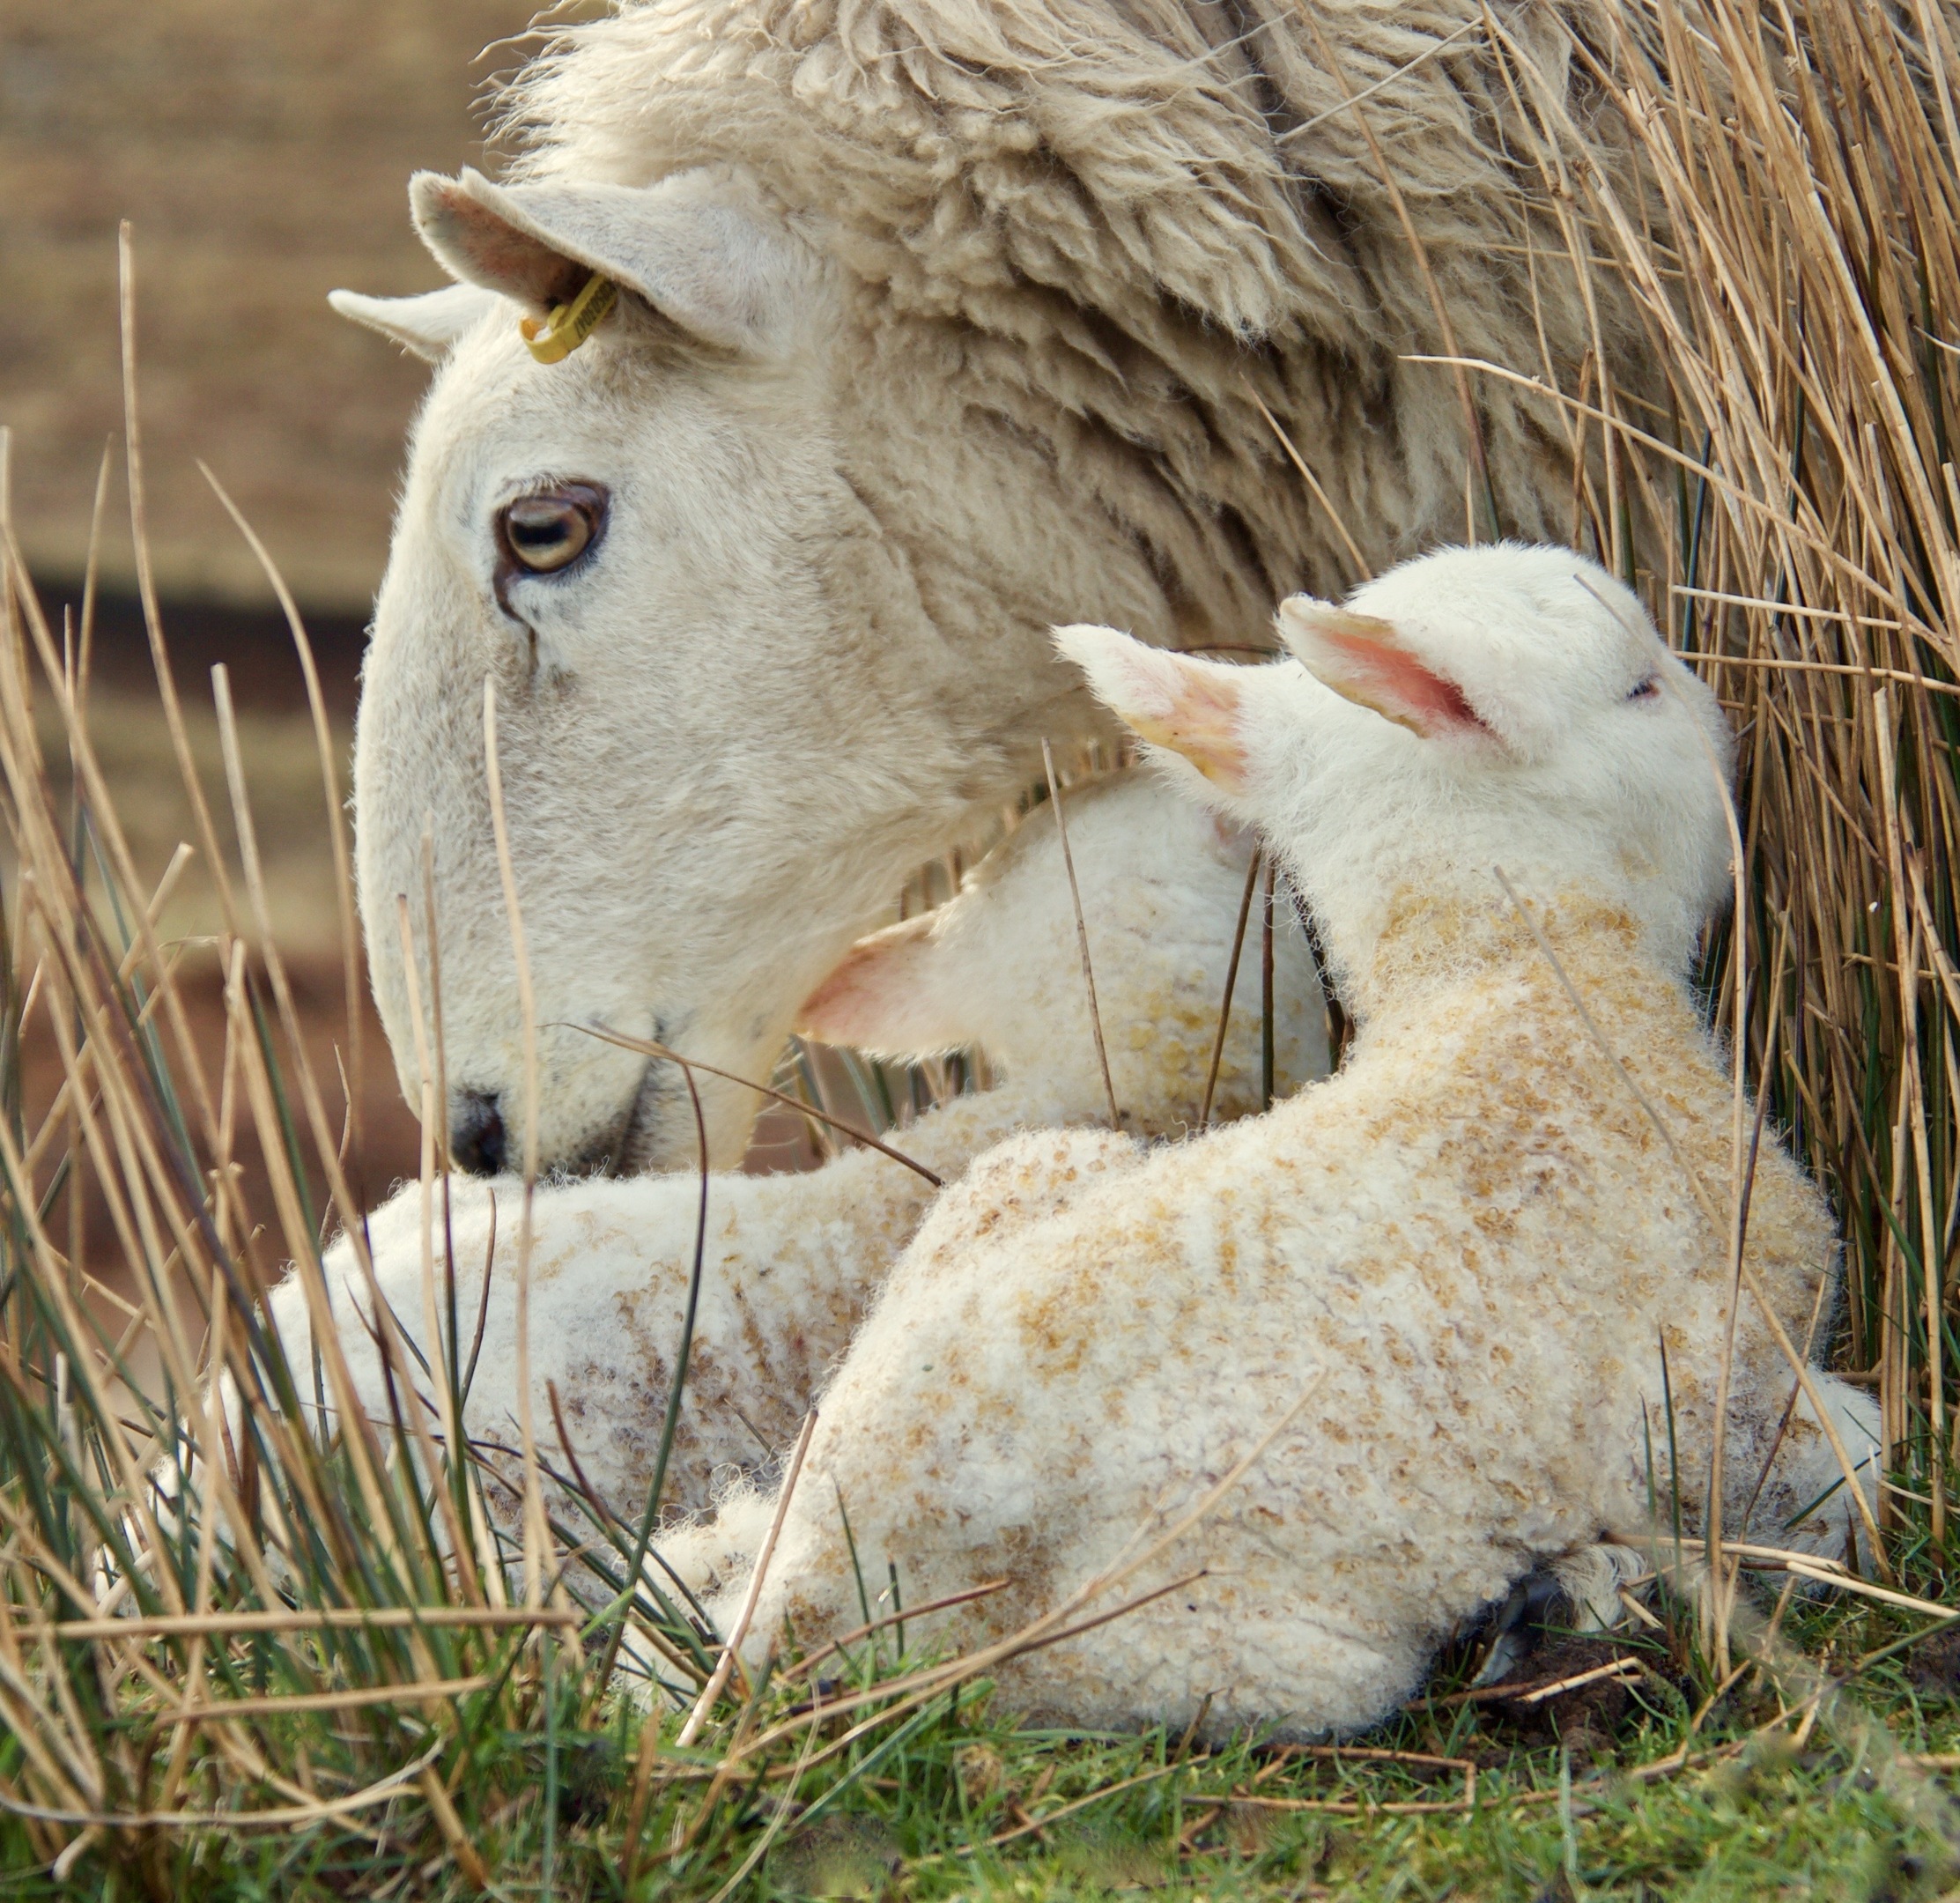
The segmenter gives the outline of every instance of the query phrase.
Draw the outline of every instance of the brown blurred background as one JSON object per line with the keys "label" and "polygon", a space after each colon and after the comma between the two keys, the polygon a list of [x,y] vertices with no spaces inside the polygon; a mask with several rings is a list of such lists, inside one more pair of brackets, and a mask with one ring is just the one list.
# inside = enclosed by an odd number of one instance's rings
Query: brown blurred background
{"label": "brown blurred background", "polygon": [[[324,296],[337,285],[385,293],[428,289],[443,279],[408,226],[405,184],[411,171],[482,160],[478,106],[493,78],[519,63],[531,0],[0,0],[0,295],[11,342],[0,362],[0,418],[15,430],[15,517],[28,557],[49,577],[80,573],[101,445],[122,423],[116,313],[115,227],[126,217],[136,229],[144,429],[152,489],[151,541],[161,587],[174,596],[260,603],[269,599],[255,566],[192,466],[208,460],[267,540],[299,596],[310,606],[363,617],[382,561],[403,428],[424,380],[423,367],[330,315]],[[105,549],[105,574],[126,582],[131,573],[126,529]]]}
{"label": "brown blurred background", "polygon": [[[337,285],[389,294],[429,288],[442,278],[408,226],[405,185],[411,170],[483,161],[482,105],[492,80],[521,58],[528,0],[0,0],[0,300],[9,342],[0,356],[0,422],[11,430],[11,504],[17,533],[51,615],[78,601],[99,463],[112,434],[117,460],[106,515],[90,725],[146,880],[158,877],[179,839],[195,839],[133,597],[133,549],[122,467],[122,399],[117,311],[117,222],[134,224],[140,389],[152,551],[173,654],[205,789],[229,851],[232,833],[211,709],[210,667],[226,663],[241,713],[241,741],[279,939],[294,972],[315,1064],[329,1084],[346,1037],[325,796],[292,645],[255,561],[194,466],[208,461],[263,536],[307,613],[332,715],[334,762],[343,797],[365,622],[383,563],[405,426],[425,381],[425,367],[330,315],[324,297]],[[215,959],[198,941],[218,923],[211,883],[195,866],[165,915],[215,1072],[223,1023]],[[364,1113],[369,1195],[416,1167],[415,1132],[370,1010]],[[30,1036],[28,1094],[45,1102],[55,1086],[54,1052]],[[61,755],[49,708],[50,759]]]}
{"label": "brown blurred background", "polygon": [[[91,672],[90,728],[144,881],[153,882],[195,827],[163,716],[139,609],[122,455],[123,403],[117,289],[118,222],[133,225],[139,391],[151,547],[171,655],[203,786],[236,877],[237,855],[211,700],[211,667],[226,663],[240,716],[241,749],[279,946],[292,978],[309,1054],[337,1124],[339,1063],[349,1045],[325,789],[293,645],[262,571],[195,466],[207,462],[258,530],[302,606],[323,679],[337,796],[344,799],[366,624],[384,561],[405,429],[428,376],[425,367],[328,310],[330,288],[407,294],[444,281],[408,224],[406,183],[414,169],[495,162],[484,137],[493,85],[533,48],[528,0],[0,0],[0,300],[9,342],[0,359],[0,422],[11,433],[8,498],[15,529],[51,620],[78,608],[104,444],[113,447]],[[211,1079],[222,1072],[225,1016],[212,937],[222,922],[212,880],[195,863],[162,915]],[[371,1201],[418,1168],[417,1132],[362,981],[366,1062],[361,1181]],[[778,1113],[758,1132],[751,1167],[806,1167],[816,1157],[802,1119]],[[61,1080],[50,1032],[30,1024],[23,1048],[30,1128]],[[253,1144],[240,1148],[253,1214],[273,1228],[255,1253],[271,1273],[283,1254]],[[115,1281],[107,1216],[93,1188],[87,1196],[88,1266]],[[63,811],[69,797],[60,723],[45,692],[37,709]],[[598,10],[603,0],[560,0],[554,21]],[[11,882],[11,854],[0,839],[0,871]]]}

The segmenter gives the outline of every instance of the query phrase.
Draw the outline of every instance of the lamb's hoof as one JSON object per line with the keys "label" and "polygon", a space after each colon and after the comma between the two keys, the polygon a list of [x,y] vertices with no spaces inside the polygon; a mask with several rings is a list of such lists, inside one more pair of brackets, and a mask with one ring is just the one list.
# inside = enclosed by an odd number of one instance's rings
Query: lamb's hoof
{"label": "lamb's hoof", "polygon": [[1473,1684],[1479,1687],[1503,1682],[1526,1664],[1548,1632],[1609,1633],[1625,1624],[1629,1618],[1622,1591],[1646,1570],[1641,1556],[1631,1549],[1602,1541],[1543,1562],[1517,1582],[1489,1618],[1489,1649]]}
{"label": "lamb's hoof", "polygon": [[1538,1647],[1547,1628],[1569,1623],[1571,1608],[1560,1580],[1550,1569],[1541,1567],[1518,1581],[1490,1617],[1488,1648],[1472,1685],[1478,1688],[1503,1682],[1521,1669]]}

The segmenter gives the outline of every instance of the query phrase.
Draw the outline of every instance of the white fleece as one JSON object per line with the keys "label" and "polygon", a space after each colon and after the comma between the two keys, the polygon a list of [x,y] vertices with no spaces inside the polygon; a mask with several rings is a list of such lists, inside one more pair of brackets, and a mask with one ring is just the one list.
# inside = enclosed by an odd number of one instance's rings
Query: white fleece
{"label": "white fleece", "polygon": [[[805,1005],[809,1027],[891,1055],[983,1046],[999,1083],[928,1111],[890,1140],[949,1182],[976,1156],[1017,1130],[1106,1121],[1107,1108],[1083,981],[1074,909],[1050,808],[1041,807],[978,867],[950,904],[865,941]],[[700,1508],[739,1471],[768,1467],[787,1444],[935,1194],[928,1181],[890,1158],[860,1147],[806,1174],[712,1174],[699,1309],[663,1505],[669,1514]],[[554,1513],[566,1518],[573,1466],[623,1519],[637,1522],[652,1477],[694,1260],[701,1181],[681,1174],[547,1184],[533,1199],[529,1318],[532,1410]],[[1178,1135],[1198,1118],[1252,842],[1142,772],[1097,781],[1064,797],[1113,1085],[1127,1131]],[[477,1356],[464,1418],[472,1440],[511,1451],[519,1448],[516,1304],[521,1184],[452,1178],[446,1230],[439,1196],[425,1212],[421,1185],[404,1186],[367,1225],[379,1285],[399,1324],[428,1359],[432,1306],[439,1340],[449,1339],[444,1234],[454,1247],[459,1367]],[[1276,1055],[1282,1090],[1326,1071],[1322,994],[1302,931],[1286,914],[1276,927]],[[342,1347],[370,1418],[388,1422],[387,1390],[372,1329],[374,1300],[345,1237],[326,1256]],[[1260,1086],[1259,926],[1255,905],[1221,1064],[1215,1118],[1256,1110]],[[306,1291],[295,1276],[274,1292],[269,1307],[295,1369],[311,1366]],[[494,1225],[496,1252],[479,1350],[476,1323]],[[433,1380],[413,1381],[440,1438]]]}
{"label": "white fleece", "polygon": [[[1668,1396],[1689,1523],[1707,1485],[1728,1306],[1726,1224],[1703,1218],[1675,1152],[1727,1211],[1734,1097],[1683,977],[1695,932],[1727,888],[1720,782],[1731,750],[1713,696],[1662,648],[1634,598],[1578,556],[1507,546],[1439,553],[1361,590],[1344,610],[1296,599],[1279,623],[1298,661],[1240,670],[1159,654],[1106,630],[1070,629],[1061,639],[1102,693],[1208,802],[1266,826],[1313,908],[1363,1027],[1346,1068],[1258,1118],[1151,1152],[1097,1130],[1025,1133],[992,1151],[933,1208],[832,1382],[758,1610],[751,1646],[821,1639],[860,1618],[839,1497],[869,1573],[896,1563],[908,1603],[1007,1578],[938,1629],[960,1647],[1001,1639],[1069,1602],[1276,1434],[1202,1523],[1076,1616],[1183,1581],[1127,1616],[1002,1667],[1002,1692],[1022,1708],[1077,1725],[1202,1722],[1213,1736],[1258,1721],[1305,1735],[1365,1727],[1410,1694],[1439,1639],[1526,1572],[1646,1531],[1650,1482],[1668,1498]],[[1745,1295],[1737,1321],[1723,1492],[1730,1531],[1838,1550],[1853,1517],[1846,1490],[1786,1531],[1838,1471],[1806,1402],[1757,1491],[1794,1379],[1757,1303]],[[1746,1257],[1796,1341],[1836,1269],[1829,1210],[1786,1151],[1766,1136],[1756,1171]],[[1855,1461],[1876,1447],[1871,1399],[1822,1374],[1815,1379]],[[1668,1128],[1672,1151],[1572,1009],[1568,980]],[[684,1558],[715,1550],[732,1611],[734,1527],[674,1544]],[[1558,967],[1492,877],[1503,865]]]}

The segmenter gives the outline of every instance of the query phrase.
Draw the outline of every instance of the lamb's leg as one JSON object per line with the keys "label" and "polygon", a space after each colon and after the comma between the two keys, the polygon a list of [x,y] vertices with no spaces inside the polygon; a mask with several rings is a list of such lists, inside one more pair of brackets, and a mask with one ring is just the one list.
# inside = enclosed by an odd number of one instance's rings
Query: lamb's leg
{"label": "lamb's leg", "polygon": [[[1026,1113],[1006,1092],[946,1105],[906,1133],[905,1146],[954,1180],[936,1202],[926,1181],[876,1152],[857,1151],[806,1176],[714,1179],[710,1185],[708,1240],[683,1401],[662,1509],[667,1515],[700,1513],[736,1474],[764,1470],[787,1448],[879,1292],[891,1263],[921,1226],[1008,1224],[1049,1212],[1103,1172],[1142,1156],[1132,1138],[1080,1131],[1057,1144],[1024,1135],[1005,1147],[1035,1146],[1045,1161],[1005,1182],[983,1163],[960,1178],[965,1162]],[[565,1427],[588,1480],[627,1519],[643,1511],[667,1405],[691,1275],[698,1181],[672,1176],[589,1192],[606,1210],[606,1235],[582,1234],[559,1270],[533,1278],[533,1362],[540,1369],[555,1357]],[[636,1218],[620,1200],[630,1192],[647,1207]]]}
{"label": "lamb's leg", "polygon": [[[1846,1491],[1841,1465],[1807,1397],[1800,1393],[1766,1477],[1757,1489],[1761,1455],[1732,1458],[1733,1509],[1749,1514],[1745,1536],[1755,1544],[1840,1559],[1864,1537],[1862,1515]],[[1520,1581],[1492,1617],[1490,1647],[1476,1679],[1479,1684],[1502,1682],[1529,1655],[1532,1628],[1559,1625],[1581,1632],[1614,1630],[1628,1618],[1621,1590],[1651,1570],[1649,1559],[1633,1547],[1603,1542],[1546,1562]],[[1864,1391],[1819,1370],[1813,1378],[1875,1514],[1878,1481],[1879,1425],[1875,1399]],[[1761,1440],[1765,1450],[1775,1428],[1764,1423]]]}
{"label": "lamb's leg", "polygon": [[743,1482],[729,1491],[713,1512],[662,1529],[655,1543],[658,1558],[649,1562],[647,1576],[671,1598],[682,1588],[704,1603],[729,1597],[748,1577],[775,1513],[778,1497],[773,1488]]}
{"label": "lamb's leg", "polygon": [[[637,1523],[654,1474],[689,1303],[701,1193],[699,1180],[678,1174],[560,1186],[534,1195],[528,1253],[521,1240],[521,1196],[513,1185],[453,1185],[458,1366],[469,1375],[465,1430],[493,1462],[511,1471],[521,1442],[520,1372],[529,1359],[532,1425],[553,1514],[576,1529],[584,1520],[575,1498],[588,1488],[620,1522]],[[686,1381],[662,1501],[669,1510],[696,1512],[710,1504],[718,1476],[766,1464],[788,1439],[929,1196],[930,1185],[868,1152],[806,1177],[713,1178]],[[375,1251],[377,1277],[400,1326],[433,1364],[448,1357],[428,1336],[419,1219],[394,1225]],[[350,1268],[336,1322],[369,1412],[386,1408],[369,1327],[374,1302]],[[519,1282],[528,1267],[528,1355],[519,1355]],[[447,1336],[447,1292],[438,1294],[438,1328]],[[436,1276],[444,1278],[439,1216]],[[433,1399],[418,1368],[416,1388]]]}
{"label": "lamb's leg", "polygon": [[[1841,1559],[1862,1537],[1863,1518],[1845,1486],[1843,1469],[1807,1397],[1799,1393],[1766,1477],[1758,1489],[1762,1461],[1776,1429],[1762,1422],[1759,1440],[1731,1448],[1729,1506],[1739,1520],[1747,1513],[1746,1538],[1755,1544]],[[1603,1542],[1546,1562],[1520,1581],[1492,1616],[1490,1647],[1476,1682],[1498,1683],[1523,1662],[1531,1648],[1531,1629],[1559,1624],[1581,1632],[1613,1630],[1627,1621],[1622,1589],[1651,1570],[1649,1559],[1632,1546]],[[1833,1376],[1814,1370],[1814,1379],[1875,1514],[1877,1502],[1879,1425],[1875,1401],[1868,1394]]]}
{"label": "lamb's leg", "polygon": [[1550,1627],[1587,1633],[1612,1631],[1625,1624],[1630,1617],[1621,1591],[1651,1570],[1646,1559],[1634,1548],[1603,1541],[1547,1559],[1520,1580],[1490,1615],[1489,1647],[1475,1682],[1480,1685],[1500,1683],[1523,1666],[1535,1647],[1536,1634]]}
{"label": "lamb's leg", "polygon": [[[1052,1617],[1072,1624],[1137,1600],[1121,1617],[1002,1665],[1002,1695],[1022,1709],[1089,1724],[1202,1719],[1214,1733],[1263,1717],[1310,1735],[1364,1725],[1405,1697],[1420,1677],[1421,1624],[1384,1624],[1349,1573],[1320,1598],[1316,1554],[1349,1541],[1315,1421],[1292,1427],[1217,1508],[1180,1527],[1180,1515],[1249,1449],[1280,1406],[1314,1388],[1322,1351],[1308,1334],[1226,1394],[1219,1373],[1275,1307],[1275,1290],[1231,1279],[1164,1296],[1137,1235],[1111,1231],[1078,1207],[1041,1228],[1083,1223],[1080,1267],[1057,1268],[1053,1249],[1026,1250],[1017,1231],[942,1263],[921,1230],[820,1404],[817,1425],[758,1600],[744,1655],[758,1660],[788,1627],[805,1648],[860,1624],[859,1568],[874,1594],[892,1561],[914,1606],[994,1581],[995,1588],[907,1632],[913,1641],[961,1650],[1004,1640]],[[1025,1169],[1077,1181],[1110,1151],[1107,1132],[1024,1136],[983,1166],[1007,1183]],[[743,1581],[710,1607],[724,1622],[740,1604]],[[1125,1406],[1124,1367],[1147,1370]],[[1104,1355],[1101,1344],[1128,1341],[1138,1353]]]}
{"label": "lamb's leg", "polygon": [[1553,1559],[1547,1568],[1563,1602],[1564,1623],[1577,1632],[1609,1632],[1626,1623],[1629,1617],[1621,1592],[1652,1570],[1647,1557],[1631,1546],[1601,1541]]}
{"label": "lamb's leg", "polygon": [[[1074,1129],[1027,1131],[988,1151],[936,1201],[907,1253],[918,1276],[928,1281],[942,1257],[956,1256],[963,1244],[979,1234],[996,1239],[1012,1229],[1066,1208],[1076,1197],[1142,1161],[1146,1152],[1133,1137],[1103,1130]],[[749,1509],[755,1496],[745,1492],[732,1497],[733,1507],[662,1536],[662,1553],[691,1581],[696,1555],[711,1551],[719,1556],[714,1566],[700,1563],[718,1590],[729,1559],[744,1547],[752,1557],[769,1521]]]}
{"label": "lamb's leg", "polygon": [[[1761,1488],[1761,1462],[1774,1433],[1774,1424],[1762,1423],[1759,1450],[1751,1458],[1740,1446],[1731,1448],[1729,1506],[1738,1518],[1749,1514],[1744,1537],[1755,1544],[1840,1559],[1864,1541],[1863,1517],[1847,1491],[1838,1457],[1819,1426],[1808,1396],[1800,1393]],[[1517,1585],[1493,1617],[1491,1646],[1477,1682],[1497,1683],[1524,1661],[1532,1627],[1562,1624],[1578,1631],[1609,1631],[1624,1624],[1628,1617],[1620,1590],[1651,1570],[1650,1560],[1634,1547],[1603,1542],[1546,1562]],[[1814,1380],[1875,1516],[1878,1497],[1879,1419],[1875,1400],[1868,1392],[1820,1371],[1812,1371]]]}
{"label": "lamb's leg", "polygon": [[[581,1183],[537,1191],[530,1211],[529,1328],[532,1422],[552,1515],[578,1527],[581,1478],[629,1524],[642,1512],[692,1275],[699,1182],[675,1176]],[[454,1365],[466,1384],[464,1430],[493,1466],[513,1470],[521,1442],[517,1316],[522,1198],[515,1185],[455,1180],[425,1241],[420,1186],[410,1185],[368,1219],[373,1284],[344,1235],[326,1253],[323,1265],[335,1337],[352,1381],[352,1406],[387,1434],[396,1409],[416,1414],[439,1443],[448,1430],[434,1374]],[[716,1470],[764,1462],[794,1427],[823,1371],[843,1346],[869,1295],[871,1275],[898,1246],[866,1233],[892,1199],[862,1198],[869,1215],[840,1227],[819,1193],[806,1234],[777,1250],[772,1204],[788,1204],[787,1179],[715,1179],[689,1387],[665,1499],[685,1511],[706,1506]],[[274,1290],[265,1309],[307,1414],[313,1412],[314,1313],[296,1273]],[[411,1344],[388,1377],[378,1341],[392,1327]],[[235,1381],[227,1372],[219,1390],[233,1443],[241,1430]],[[329,1375],[324,1386],[329,1424],[343,1407],[344,1394]],[[447,1283],[452,1248],[455,1289],[454,1344]],[[841,1179],[825,1185],[833,1198],[847,1190]],[[493,1513],[511,1507],[491,1488]]]}
{"label": "lamb's leg", "polygon": [[[1807,1396],[1800,1393],[1749,1520],[1747,1536],[1756,1543],[1841,1560],[1851,1548],[1865,1545],[1864,1517],[1847,1487],[1842,1466]],[[1878,1509],[1881,1442],[1878,1405],[1874,1395],[1831,1375],[1814,1371],[1812,1377],[1874,1514]],[[1754,1490],[1757,1472],[1748,1473],[1748,1485]]]}

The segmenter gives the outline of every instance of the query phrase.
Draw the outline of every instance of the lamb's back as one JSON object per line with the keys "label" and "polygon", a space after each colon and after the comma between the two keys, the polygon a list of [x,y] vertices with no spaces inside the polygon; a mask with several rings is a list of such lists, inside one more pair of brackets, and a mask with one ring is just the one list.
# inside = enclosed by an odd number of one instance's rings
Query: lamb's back
{"label": "lamb's back", "polygon": [[[828,1401],[853,1433],[812,1449],[812,1463],[852,1500],[875,1496],[881,1534],[895,1553],[967,1549],[972,1570],[1016,1571],[1025,1587],[983,1603],[972,1623],[1000,1629],[1112,1557],[1154,1507],[1218,1477],[1304,1395],[1301,1411],[1191,1549],[1229,1552],[1239,1598],[1270,1567],[1272,1590],[1364,1606],[1382,1631],[1431,1631],[1497,1592],[1534,1555],[1582,1543],[1643,1510],[1647,1477],[1635,1457],[1642,1409],[1660,1419],[1662,1329],[1691,1391],[1711,1380],[1727,1312],[1723,1265],[1672,1159],[1623,1083],[1589,1050],[1551,972],[1523,963],[1446,992],[1360,1048],[1348,1070],[1258,1120],[1154,1155],[1084,1191],[1062,1212],[932,1258],[930,1300],[913,1297],[927,1263],[909,1251]],[[1581,975],[1596,1001],[1624,1004],[1614,1031],[1693,1160],[1727,1163],[1728,1086],[1684,993],[1608,957]],[[1814,1196],[1773,1157],[1769,1182],[1792,1255],[1819,1246]]]}

